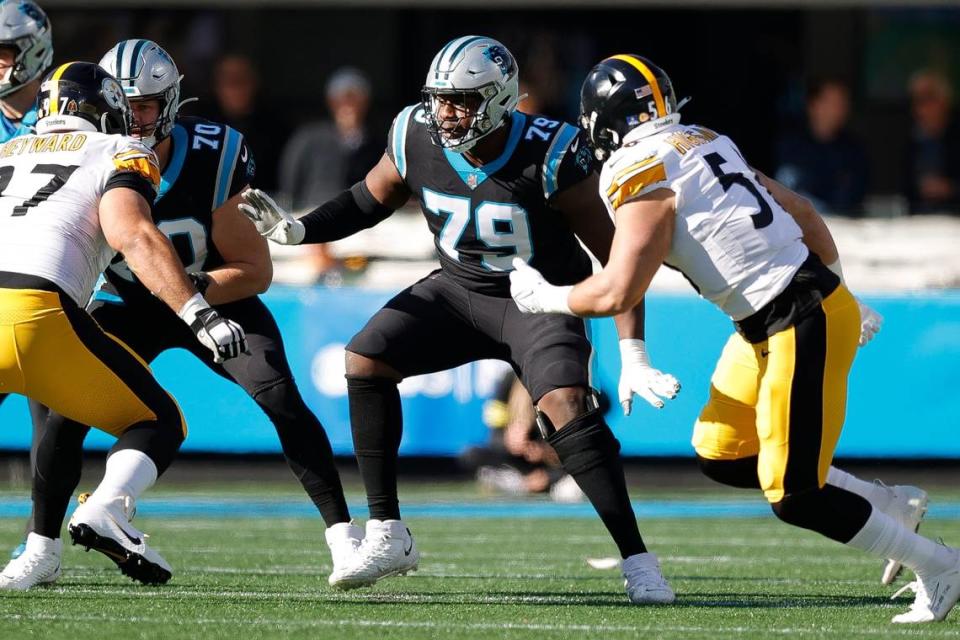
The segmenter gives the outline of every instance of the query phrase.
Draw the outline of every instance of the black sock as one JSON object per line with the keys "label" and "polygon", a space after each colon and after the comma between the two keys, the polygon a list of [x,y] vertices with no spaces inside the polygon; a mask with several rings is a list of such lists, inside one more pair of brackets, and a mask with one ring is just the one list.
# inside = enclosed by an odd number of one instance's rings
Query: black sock
{"label": "black sock", "polygon": [[623,469],[619,456],[620,445],[604,421],[600,410],[594,409],[574,419],[564,427],[549,436],[547,440],[554,448],[564,468],[576,481],[596,510],[618,547],[622,558],[647,551],[639,531],[626,487]]}
{"label": "black sock", "polygon": [[72,495],[80,480],[82,464],[83,441],[90,428],[68,420],[56,414],[52,414],[40,434],[39,442],[36,447],[32,494],[34,511],[32,531],[42,536],[55,539],[60,537],[60,532]]}
{"label": "black sock", "polygon": [[402,412],[399,392],[395,381],[382,378],[347,378],[352,433],[357,461],[366,492],[370,519],[400,519],[397,488],[397,469],[398,451],[402,434]]}
{"label": "black sock", "polygon": [[865,498],[843,489],[828,484],[821,488],[788,494],[780,501],[771,505],[774,512],[784,522],[817,532],[835,541],[846,544],[864,527],[872,511],[872,506]]}
{"label": "black sock", "polygon": [[274,424],[288,465],[320,512],[327,527],[351,521],[339,474],[334,463],[333,453],[328,437],[319,421],[306,405],[292,380],[284,381],[257,394],[254,399]]}

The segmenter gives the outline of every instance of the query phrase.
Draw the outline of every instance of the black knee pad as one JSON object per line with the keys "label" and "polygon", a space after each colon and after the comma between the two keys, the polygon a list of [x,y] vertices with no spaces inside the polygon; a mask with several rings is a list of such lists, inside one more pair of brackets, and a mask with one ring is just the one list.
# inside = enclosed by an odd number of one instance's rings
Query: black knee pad
{"label": "black knee pad", "polygon": [[719,483],[729,486],[748,489],[761,489],[758,474],[758,455],[734,460],[714,460],[705,458],[698,455],[697,460],[701,472],[707,477]]}
{"label": "black knee pad", "polygon": [[548,435],[546,440],[554,448],[566,471],[574,476],[602,465],[611,458],[615,458],[620,453],[620,443],[606,424],[599,409],[595,408],[570,421],[566,426]]}
{"label": "black knee pad", "polygon": [[291,420],[296,418],[308,410],[296,385],[292,379],[286,378],[277,381],[256,391],[251,396],[254,400],[274,423],[279,419]]}

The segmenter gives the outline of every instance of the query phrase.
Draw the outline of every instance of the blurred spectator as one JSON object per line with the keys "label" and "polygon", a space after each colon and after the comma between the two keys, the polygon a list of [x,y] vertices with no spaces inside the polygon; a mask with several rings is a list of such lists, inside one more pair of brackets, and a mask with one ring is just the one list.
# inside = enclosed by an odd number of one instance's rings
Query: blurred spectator
{"label": "blurred spectator", "polygon": [[[385,146],[385,138],[370,130],[367,120],[371,99],[370,83],[364,74],[355,68],[345,67],[336,71],[328,80],[325,91],[327,104],[332,119],[307,124],[296,130],[283,151],[280,166],[280,190],[294,211],[302,211],[316,207],[364,178],[367,172],[379,161]],[[329,284],[335,284],[337,266],[326,245],[315,245],[312,251],[312,265],[317,276]]]}
{"label": "blurred spectator", "polygon": [[913,122],[906,175],[909,181],[907,196],[910,202],[912,213],[958,213],[960,202],[960,130],[952,117],[952,90],[946,78],[937,72],[922,70],[913,75],[909,84]]}
{"label": "blurred spectator", "polygon": [[491,399],[484,404],[483,420],[490,430],[490,441],[487,446],[468,449],[460,458],[463,466],[475,473],[478,483],[484,490],[512,495],[526,495],[549,492],[551,497],[557,502],[578,502],[586,499],[574,480],[563,472],[555,452],[540,435],[536,422],[536,415],[532,399],[512,371],[504,376]]}
{"label": "blurred spectator", "polygon": [[785,135],[778,141],[776,178],[790,188],[812,200],[820,211],[843,215],[859,215],[866,189],[868,168],[866,155],[862,143],[847,129],[850,113],[850,98],[848,88],[840,82],[828,80],[815,83],[808,90],[806,102],[807,123],[803,130]]}
{"label": "blurred spectator", "polygon": [[281,150],[289,134],[289,127],[280,115],[269,110],[257,100],[260,87],[258,74],[250,58],[241,54],[228,54],[221,57],[216,65],[213,85],[216,102],[216,111],[209,117],[227,124],[243,134],[252,149],[257,165],[256,185],[266,191],[275,192],[278,186],[277,171]]}

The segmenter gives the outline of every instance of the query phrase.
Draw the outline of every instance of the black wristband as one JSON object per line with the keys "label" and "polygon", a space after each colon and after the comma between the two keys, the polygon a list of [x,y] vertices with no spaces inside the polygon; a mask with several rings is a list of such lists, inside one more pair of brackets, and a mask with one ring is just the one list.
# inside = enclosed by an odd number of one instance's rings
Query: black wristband
{"label": "black wristband", "polygon": [[300,222],[304,224],[305,234],[302,244],[322,243],[338,240],[349,236],[361,230],[372,227],[392,214],[394,210],[379,203],[366,186],[365,182],[361,181],[301,218]]}
{"label": "black wristband", "polygon": [[210,285],[212,280],[206,272],[201,271],[197,272],[188,273],[188,276],[197,290],[201,295],[205,295],[206,292]]}

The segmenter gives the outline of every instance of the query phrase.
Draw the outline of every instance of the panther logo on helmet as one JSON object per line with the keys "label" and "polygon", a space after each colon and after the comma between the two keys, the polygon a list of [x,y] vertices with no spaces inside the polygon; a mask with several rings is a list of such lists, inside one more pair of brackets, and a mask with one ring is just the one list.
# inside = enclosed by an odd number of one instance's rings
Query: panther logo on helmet
{"label": "panther logo on helmet", "polygon": [[514,71],[515,64],[512,56],[502,45],[496,44],[488,47],[483,51],[483,55],[489,60],[497,64],[504,75],[508,75]]}

